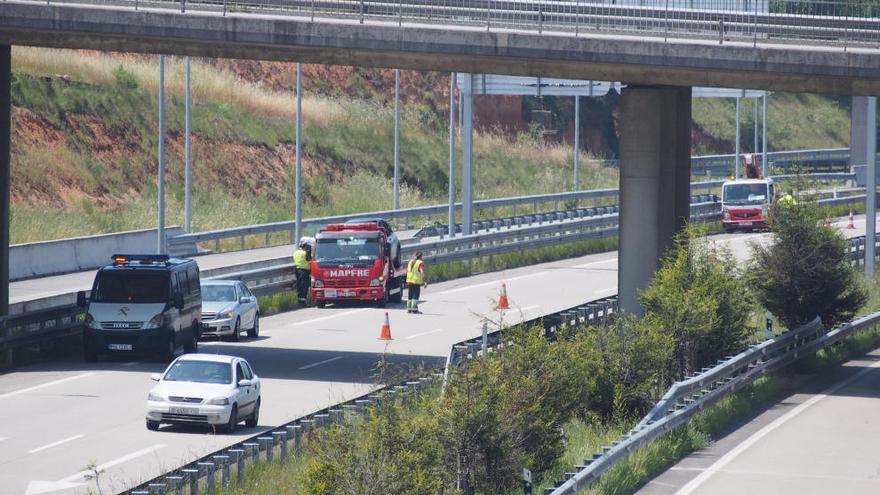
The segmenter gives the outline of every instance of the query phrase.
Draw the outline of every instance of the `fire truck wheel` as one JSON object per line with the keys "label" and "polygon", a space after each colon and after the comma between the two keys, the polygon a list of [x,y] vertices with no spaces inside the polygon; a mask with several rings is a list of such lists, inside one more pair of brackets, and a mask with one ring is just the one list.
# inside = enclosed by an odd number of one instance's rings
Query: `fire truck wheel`
{"label": "fire truck wheel", "polygon": [[324,301],[317,301],[315,304],[317,308],[325,308],[327,303]]}

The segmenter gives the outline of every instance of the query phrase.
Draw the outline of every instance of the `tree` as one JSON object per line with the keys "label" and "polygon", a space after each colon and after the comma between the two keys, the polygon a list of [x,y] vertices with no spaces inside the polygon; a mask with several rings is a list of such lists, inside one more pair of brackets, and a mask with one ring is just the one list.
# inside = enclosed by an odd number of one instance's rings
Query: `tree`
{"label": "tree", "polygon": [[752,331],[747,322],[753,306],[753,299],[737,269],[735,260],[729,250],[712,248],[700,229],[689,225],[679,233],[672,248],[667,252],[660,268],[651,283],[640,295],[640,300],[645,309],[645,323],[664,330],[671,337],[674,348],[669,373],[672,378],[683,376],[742,348]]}
{"label": "tree", "polygon": [[830,327],[850,319],[867,300],[867,290],[859,280],[847,257],[847,244],[838,231],[824,227],[820,222],[820,212],[815,206],[802,203],[789,208],[780,208],[773,218],[771,224],[774,235],[769,247],[754,243],[751,247],[750,282],[761,303],[781,320],[790,330],[819,316],[824,324]]}

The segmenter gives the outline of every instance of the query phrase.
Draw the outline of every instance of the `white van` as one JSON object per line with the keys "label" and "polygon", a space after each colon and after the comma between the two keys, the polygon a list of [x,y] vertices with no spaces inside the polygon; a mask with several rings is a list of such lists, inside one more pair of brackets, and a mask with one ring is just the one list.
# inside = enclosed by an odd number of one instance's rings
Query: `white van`
{"label": "white van", "polygon": [[165,361],[171,361],[178,346],[183,345],[185,352],[196,352],[201,326],[201,293],[198,267],[195,261],[188,259],[173,259],[165,255],[113,255],[112,263],[98,270],[89,299],[82,290],[77,294],[77,304],[86,309],[83,333],[84,359],[93,363],[101,354],[151,354]]}

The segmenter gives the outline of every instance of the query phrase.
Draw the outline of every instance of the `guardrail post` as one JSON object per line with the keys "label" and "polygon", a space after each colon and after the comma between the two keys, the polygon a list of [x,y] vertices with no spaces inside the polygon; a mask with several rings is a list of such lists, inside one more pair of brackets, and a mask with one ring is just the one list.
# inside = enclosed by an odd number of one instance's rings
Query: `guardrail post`
{"label": "guardrail post", "polygon": [[[165,495],[167,487],[166,483],[149,483],[148,486],[148,490],[150,494],[157,495]],[[165,479],[170,478],[169,476]]]}
{"label": "guardrail post", "polygon": [[198,465],[206,474],[206,493],[209,495],[213,495],[215,492],[215,467],[214,463],[210,462],[199,462]]}
{"label": "guardrail post", "polygon": [[[273,459],[274,443],[274,438],[270,436],[271,437],[258,437],[258,441],[261,446],[265,446],[266,454],[266,461],[270,463]],[[258,461],[258,455],[257,458]]]}
{"label": "guardrail post", "polygon": [[219,465],[221,470],[221,486],[224,487],[228,486],[229,482],[229,463],[230,457],[226,455],[215,455],[213,457],[215,464]]}
{"label": "guardrail post", "polygon": [[289,436],[293,437],[293,450],[295,455],[301,454],[302,434],[302,427],[299,425],[294,425],[286,427]]}
{"label": "guardrail post", "polygon": [[232,456],[232,460],[236,465],[236,481],[240,481],[242,479],[244,472],[244,463],[245,449],[231,449],[227,452]]}
{"label": "guardrail post", "polygon": [[482,327],[482,351],[484,356],[488,353],[488,324],[484,319]]}
{"label": "guardrail post", "polygon": [[360,24],[364,24],[364,13],[365,9],[364,4],[364,0],[360,0],[359,4],[360,12],[360,21],[359,19]]}
{"label": "guardrail post", "polygon": [[281,447],[280,452],[280,457],[282,461],[286,461],[288,457],[288,448],[287,443],[288,433],[285,431],[277,431],[272,433],[273,437],[277,438],[277,443],[279,443]]}
{"label": "guardrail post", "polygon": [[199,491],[198,481],[200,472],[198,468],[195,469],[191,468],[183,469],[181,471],[185,476],[189,486],[189,495],[198,495]]}

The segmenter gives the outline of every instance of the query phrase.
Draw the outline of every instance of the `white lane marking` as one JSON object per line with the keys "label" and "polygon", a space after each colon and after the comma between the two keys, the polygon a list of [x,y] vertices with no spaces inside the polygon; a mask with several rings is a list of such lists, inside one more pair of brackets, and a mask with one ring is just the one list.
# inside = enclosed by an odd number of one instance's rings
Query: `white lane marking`
{"label": "white lane marking", "polygon": [[299,370],[305,370],[325,364],[336,361],[342,359],[342,356],[337,356],[332,358],[313,363],[300,367]]}
{"label": "white lane marking", "polygon": [[433,330],[419,333],[406,337],[406,340],[414,339],[419,337],[436,333],[443,331],[443,329],[437,329]]}
{"label": "white lane marking", "polygon": [[94,371],[60,379],[35,386],[7,393],[0,395],[0,400],[22,394],[41,389],[71,381],[95,375]]}
{"label": "white lane marking", "polygon": [[[100,465],[96,466],[95,470],[100,471],[104,471],[112,467],[129,461],[133,459],[155,452],[167,446],[163,444],[156,444],[151,447],[145,448],[127,455]],[[72,482],[83,479],[87,475],[94,472],[91,470],[85,470],[60,480],[59,483],[68,482]]]}
{"label": "white lane marking", "polygon": [[370,310],[370,308],[362,308],[349,311],[341,312],[325,316],[297,322],[292,324],[295,326],[305,325],[307,324],[326,320],[349,315]]}
{"label": "white lane marking", "polygon": [[719,459],[678,491],[675,495],[688,495],[692,493],[716,473],[722,469],[749,448],[753,446],[763,438],[816,403],[852,383],[880,366],[880,361],[876,361],[853,376],[835,385],[816,395],[778,418],[755,433]]}
{"label": "white lane marking", "polygon": [[607,292],[616,291],[617,289],[617,287],[610,287],[606,288],[600,289],[593,291],[594,294],[606,293]]}
{"label": "white lane marking", "polygon": [[79,439],[84,437],[84,435],[80,434],[45,445],[28,451],[27,453],[30,454],[36,453],[65,443]]}
{"label": "white lane marking", "polygon": [[7,440],[8,440],[8,437],[0,437],[0,442]]}
{"label": "white lane marking", "polygon": [[592,266],[608,263],[613,262],[617,262],[619,258],[615,257],[609,259],[591,262],[583,264],[573,266],[573,268],[586,268]]}
{"label": "white lane marking", "polygon": [[24,495],[39,495],[56,492],[73,488],[77,488],[85,484],[81,482],[79,483],[58,482],[48,481],[33,480],[29,482]]}
{"label": "white lane marking", "polygon": [[547,272],[538,272],[505,279],[501,279],[483,283],[447,290],[437,293],[440,295],[444,295],[479,288],[492,285],[498,285],[499,287],[502,282],[506,283],[515,280],[523,279],[538,276],[545,275]]}

